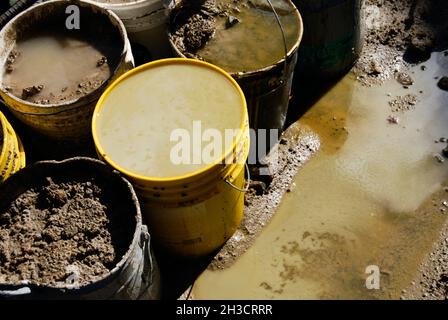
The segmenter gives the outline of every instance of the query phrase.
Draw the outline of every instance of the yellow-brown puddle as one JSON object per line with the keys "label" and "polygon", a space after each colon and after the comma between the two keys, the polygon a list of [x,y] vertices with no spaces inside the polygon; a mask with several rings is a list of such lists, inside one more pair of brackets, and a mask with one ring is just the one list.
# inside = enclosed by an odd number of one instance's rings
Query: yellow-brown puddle
{"label": "yellow-brown puddle", "polygon": [[[296,188],[284,198],[276,215],[250,249],[231,267],[222,271],[205,271],[194,284],[193,297],[197,299],[307,299],[327,298],[334,299],[399,298],[401,290],[409,285],[416,275],[420,263],[431,248],[447,215],[441,212],[442,202],[448,195],[442,188],[448,179],[448,161],[439,164],[433,156],[445,147],[445,143],[435,143],[439,138],[448,136],[448,93],[437,88],[436,76],[442,76],[448,69],[448,58],[441,54],[433,54],[431,60],[426,62],[427,69],[423,72],[418,66],[412,69],[415,82],[409,89],[402,88],[394,79],[379,87],[363,87],[349,74],[316,103],[299,121],[318,132],[322,140],[321,150],[295,177]],[[395,96],[416,93],[419,101],[413,110],[400,113],[392,113],[388,104]],[[366,289],[366,267],[370,265],[377,265],[381,272],[379,291]],[[388,124],[387,117],[394,114],[400,119],[399,124]]]}

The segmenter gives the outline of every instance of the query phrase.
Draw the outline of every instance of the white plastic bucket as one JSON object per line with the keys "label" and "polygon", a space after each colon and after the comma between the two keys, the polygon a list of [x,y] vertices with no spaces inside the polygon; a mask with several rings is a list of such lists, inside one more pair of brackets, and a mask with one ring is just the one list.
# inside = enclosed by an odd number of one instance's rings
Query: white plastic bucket
{"label": "white plastic bucket", "polygon": [[126,28],[130,40],[145,46],[150,51],[152,58],[156,59],[170,57],[172,53],[168,39],[166,28],[169,8],[174,4],[175,0],[136,0],[133,2],[113,3],[103,2],[100,0],[89,0],[101,6],[114,12],[122,21]]}

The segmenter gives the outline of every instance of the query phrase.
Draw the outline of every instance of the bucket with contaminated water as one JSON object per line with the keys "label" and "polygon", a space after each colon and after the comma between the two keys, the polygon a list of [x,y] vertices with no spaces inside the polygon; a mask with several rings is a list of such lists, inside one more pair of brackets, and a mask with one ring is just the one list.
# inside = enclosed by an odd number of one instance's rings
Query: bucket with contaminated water
{"label": "bucket with contaminated water", "polygon": [[35,5],[16,16],[0,31],[0,94],[6,105],[19,120],[43,135],[57,140],[79,140],[90,138],[90,126],[93,110],[98,99],[107,86],[117,77],[133,67],[133,59],[124,25],[114,13],[88,2],[77,0],[54,0]]}
{"label": "bucket with contaminated water", "polygon": [[169,38],[174,51],[177,56],[194,58],[206,61],[214,64],[229,72],[242,88],[247,99],[250,127],[254,129],[275,129],[281,132],[285,124],[297,55],[303,32],[302,20],[299,12],[290,0],[242,0],[238,2],[223,0],[215,0],[216,6],[207,3],[201,6],[194,4],[198,2],[181,1],[170,14]]}
{"label": "bucket with contaminated water", "polygon": [[161,60],[146,64],[128,72],[113,83],[100,98],[94,113],[92,127],[95,144],[100,158],[125,175],[134,185],[143,207],[143,214],[156,242],[167,251],[180,256],[201,256],[212,252],[225,243],[237,229],[242,219],[246,187],[245,164],[249,151],[248,119],[245,99],[242,91],[234,79],[223,70],[208,63],[195,60],[178,58]]}

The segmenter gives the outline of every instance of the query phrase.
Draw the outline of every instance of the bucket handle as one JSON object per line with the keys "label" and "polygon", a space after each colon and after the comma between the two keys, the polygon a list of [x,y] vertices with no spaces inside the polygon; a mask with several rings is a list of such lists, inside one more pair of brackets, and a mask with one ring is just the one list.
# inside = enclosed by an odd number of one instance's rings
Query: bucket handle
{"label": "bucket handle", "polygon": [[272,0],[266,0],[271,8],[273,12],[278,25],[279,25],[282,34],[284,49],[285,53],[284,62],[284,71],[283,76],[281,80],[280,80],[282,85],[285,80],[285,78],[287,73],[288,65],[287,63],[288,49],[285,32],[283,26],[281,22],[278,14],[276,10],[271,1]]}
{"label": "bucket handle", "polygon": [[242,189],[236,186],[227,179],[229,178],[224,179],[225,184],[226,183],[233,188],[240,192],[244,193],[248,192],[250,185],[251,177],[249,167],[246,161],[245,165],[246,173],[247,173],[246,186]]}

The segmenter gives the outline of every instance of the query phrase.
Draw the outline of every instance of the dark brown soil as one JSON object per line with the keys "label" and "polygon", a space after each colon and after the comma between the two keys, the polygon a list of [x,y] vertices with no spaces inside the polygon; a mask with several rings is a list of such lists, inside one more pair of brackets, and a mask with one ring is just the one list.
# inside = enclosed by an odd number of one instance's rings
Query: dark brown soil
{"label": "dark brown soil", "polygon": [[218,2],[214,0],[194,0],[190,1],[184,1],[171,13],[171,24],[170,37],[177,48],[186,56],[191,58],[202,59],[196,52],[204,46],[215,35],[216,27],[216,17],[227,17],[226,27],[229,28],[240,22],[237,18],[233,16],[236,12],[240,12],[240,8],[244,6],[255,6],[253,2],[244,0],[238,1]]}
{"label": "dark brown soil", "polygon": [[37,284],[55,286],[67,284],[83,285],[101,279],[120,261],[130,245],[132,237],[131,224],[120,211],[119,197],[107,188],[105,184],[92,179],[65,180],[57,181],[48,178],[41,186],[30,189],[19,196],[5,209],[0,209],[0,283],[16,283],[25,279]]}
{"label": "dark brown soil", "polygon": [[178,49],[187,56],[191,57],[195,57],[194,53],[205,45],[214,35],[216,28],[216,21],[215,17],[221,12],[214,0],[197,0],[188,2],[183,1],[178,11],[172,13],[172,19],[170,37]]}
{"label": "dark brown soil", "polygon": [[[443,0],[366,0],[364,4],[365,35],[365,43],[362,55],[354,69],[354,73],[361,82],[366,85],[380,84],[397,73],[406,70],[409,64],[414,64],[428,60],[432,51],[442,51],[447,49],[448,41],[446,35],[448,31],[448,2]],[[401,83],[400,78],[396,79]]]}

